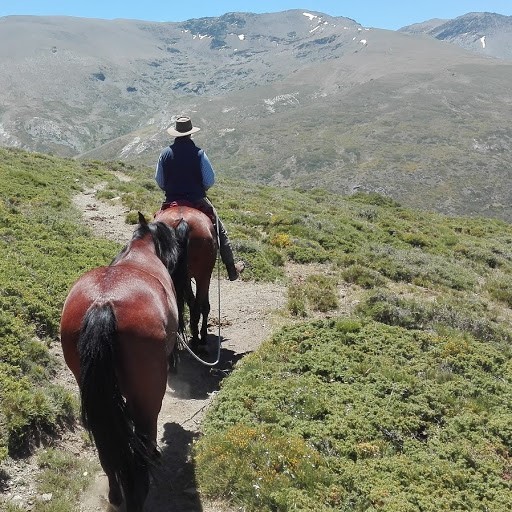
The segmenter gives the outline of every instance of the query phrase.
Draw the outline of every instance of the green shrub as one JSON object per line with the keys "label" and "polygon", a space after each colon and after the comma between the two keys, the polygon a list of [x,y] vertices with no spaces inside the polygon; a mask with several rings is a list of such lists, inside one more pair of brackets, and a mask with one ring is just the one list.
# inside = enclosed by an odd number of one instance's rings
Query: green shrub
{"label": "green shrub", "polygon": [[[298,501],[309,510],[315,509],[315,496],[317,487],[328,477],[318,453],[309,446],[300,436],[277,432],[266,426],[258,425],[254,427],[243,424],[235,424],[219,435],[212,435],[196,453],[199,470],[197,476],[204,492],[230,499],[234,496],[239,503],[250,503],[253,510],[286,510],[290,501]],[[218,478],[219,473],[223,475],[222,479]],[[290,493],[294,494],[292,499]]]}
{"label": "green shrub", "polygon": [[307,300],[305,292],[303,286],[293,284],[288,287],[287,292],[287,308],[293,316],[307,317]]}
{"label": "green shrub", "polygon": [[339,305],[338,293],[335,279],[321,274],[313,274],[306,277],[303,282],[293,284],[288,287],[288,294],[287,307],[292,315],[305,317],[311,311],[327,312],[336,309]]}
{"label": "green shrub", "polygon": [[[501,512],[508,510],[511,491],[509,449],[512,436],[511,371],[510,358],[491,343],[460,335],[447,336],[353,319],[341,319],[314,322],[284,328],[255,353],[245,358],[223,385],[203,424],[205,435],[193,446],[200,491],[211,497],[223,497],[249,511],[333,510],[478,510],[482,507]],[[300,460],[311,464],[300,468]]]}
{"label": "green shrub", "polygon": [[323,263],[329,260],[329,254],[317,242],[298,239],[293,239],[293,244],[287,247],[286,248],[286,253],[291,260],[297,263],[304,264],[317,262],[319,263]]}
{"label": "green shrub", "polygon": [[500,344],[507,345],[512,342],[512,330],[498,318],[490,317],[487,309],[487,305],[476,297],[469,298],[465,297],[459,298],[454,297],[425,302],[417,299],[398,296],[391,292],[383,290],[377,290],[368,294],[357,306],[356,312],[360,314],[390,325],[395,325],[411,329],[437,329],[445,327],[468,333],[480,340],[493,341]]}
{"label": "green shrub", "polygon": [[495,275],[490,279],[489,279],[485,285],[485,288],[491,297],[496,300],[505,304],[510,308],[512,308],[512,276],[501,273],[502,274]]}
{"label": "green shrub", "polygon": [[304,285],[305,294],[308,299],[310,307],[315,311],[325,312],[336,309],[339,305],[338,291],[337,290],[336,282],[333,278],[320,274],[313,274],[306,277]]}
{"label": "green shrub", "polygon": [[68,290],[75,279],[86,270],[110,261],[118,249],[117,244],[92,238],[90,232],[80,224],[80,215],[71,205],[71,197],[82,184],[89,185],[92,175],[99,181],[101,173],[95,165],[91,165],[85,175],[81,163],[48,156],[0,149],[0,290],[0,457],[28,452],[33,439],[45,440],[74,418],[75,406],[70,394],[51,384],[55,363],[48,350],[49,344],[57,341],[61,308]]}
{"label": "green shrub", "polygon": [[371,252],[367,253],[368,266],[394,281],[401,281],[427,287],[442,285],[457,290],[472,290],[476,286],[477,280],[475,272],[454,261],[416,249],[403,250],[386,245],[372,247]]}
{"label": "green shrub", "polygon": [[359,264],[355,264],[350,266],[342,271],[342,276],[344,280],[350,283],[356,284],[364,288],[373,288],[381,286],[385,283],[384,279],[379,273]]}
{"label": "green shrub", "polygon": [[112,190],[108,189],[103,189],[105,190],[101,190],[96,193],[96,197],[99,199],[103,199],[108,200],[112,199],[117,196],[116,192]]}

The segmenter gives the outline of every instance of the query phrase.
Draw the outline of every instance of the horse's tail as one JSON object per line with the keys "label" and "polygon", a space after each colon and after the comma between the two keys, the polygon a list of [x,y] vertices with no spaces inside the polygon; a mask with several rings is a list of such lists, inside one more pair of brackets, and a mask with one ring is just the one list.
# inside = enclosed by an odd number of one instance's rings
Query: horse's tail
{"label": "horse's tail", "polygon": [[178,309],[179,317],[179,328],[182,333],[184,329],[184,318],[185,298],[188,280],[188,270],[187,266],[188,250],[188,237],[190,229],[188,224],[183,218],[175,228],[176,239],[179,247],[179,254],[178,259],[171,273],[171,277],[175,286]]}
{"label": "horse's tail", "polygon": [[127,409],[126,403],[120,391],[116,375],[114,353],[117,334],[116,319],[111,305],[107,303],[103,305],[93,305],[87,312],[83,321],[78,344],[80,359],[81,420],[94,440],[102,466],[110,480],[114,479],[122,490],[128,511],[141,510],[149,488],[149,473],[150,455],[149,443],[135,432],[133,421]]}

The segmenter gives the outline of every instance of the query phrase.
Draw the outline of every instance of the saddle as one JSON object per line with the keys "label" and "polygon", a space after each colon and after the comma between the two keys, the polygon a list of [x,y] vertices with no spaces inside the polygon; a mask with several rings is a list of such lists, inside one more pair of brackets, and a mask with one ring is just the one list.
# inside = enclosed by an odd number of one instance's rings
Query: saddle
{"label": "saddle", "polygon": [[[160,210],[161,212],[169,208],[183,206],[189,207],[198,210],[207,215],[210,219],[213,225],[216,226],[216,219],[213,207],[207,205],[203,203],[189,201],[184,199],[182,200],[174,200],[176,201],[166,202],[162,203]],[[158,211],[155,215],[155,218],[158,214]]]}

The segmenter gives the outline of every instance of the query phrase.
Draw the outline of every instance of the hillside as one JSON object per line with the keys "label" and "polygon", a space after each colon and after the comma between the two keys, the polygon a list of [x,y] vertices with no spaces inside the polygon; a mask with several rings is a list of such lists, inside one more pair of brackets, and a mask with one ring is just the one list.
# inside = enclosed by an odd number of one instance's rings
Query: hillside
{"label": "hillside", "polygon": [[[241,176],[259,183],[307,189],[321,187],[344,194],[356,191],[378,192],[410,206],[457,215],[482,215],[512,220],[510,178],[512,135],[508,127],[511,110],[508,85],[512,77],[512,65],[483,59],[476,61],[473,56],[441,43],[431,42],[426,47],[422,41],[398,35],[386,56],[380,49],[390,41],[387,33],[374,30],[368,36],[368,46],[344,59],[336,68],[325,62],[313,65],[276,84],[211,99],[201,106],[197,101],[180,103],[183,111],[192,113],[195,123],[203,128],[195,138],[198,145],[204,147],[218,171],[234,179]],[[165,133],[148,127],[85,154],[87,158],[135,160],[153,167],[160,151],[169,141]],[[316,76],[322,76],[322,83],[311,83]]]}
{"label": "hillside", "polygon": [[[509,87],[512,77],[510,58],[510,17],[489,13],[470,13],[453,20],[431,20],[397,32],[365,27],[348,18],[332,18],[321,13],[292,10],[273,14],[232,13],[216,18],[202,18],[179,23],[153,23],[130,20],[102,20],[56,17],[11,16],[0,19],[0,69],[0,86],[4,92],[0,101],[0,144],[54,154],[91,159],[137,162],[153,167],[161,148],[169,142],[165,131],[177,114],[188,113],[203,129],[196,141],[205,147],[219,174],[234,179],[243,178],[256,183],[303,189],[322,187],[345,195],[358,191],[377,192],[410,206],[455,215],[483,215],[510,221],[512,217],[510,192],[511,106]],[[20,37],[30,31],[31,39]]]}
{"label": "hillside", "polygon": [[[512,227],[504,222],[482,218],[449,217],[412,210],[379,195],[357,194],[347,197],[319,190],[302,192],[222,179],[211,196],[227,225],[237,253],[248,262],[234,312],[226,328],[239,326],[242,337],[253,338],[250,325],[243,323],[259,317],[250,309],[258,300],[245,302],[244,282],[261,283],[287,295],[277,322],[284,328],[228,377],[209,420],[200,429],[207,434],[192,461],[182,447],[165,445],[165,462],[176,461],[175,447],[186,470],[183,483],[190,477],[201,487],[202,494],[186,494],[201,507],[206,496],[226,499],[226,484],[232,491],[229,498],[250,508],[288,510],[281,503],[309,504],[313,499],[338,509],[347,500],[375,500],[394,512],[417,498],[428,508],[433,498],[470,506],[482,499],[492,501],[499,512],[510,493],[510,438],[506,427],[510,422],[510,319],[512,271]],[[3,221],[0,227],[2,292],[1,339],[0,460],[10,462],[0,470],[0,485],[8,489],[12,456],[24,459],[37,452],[34,478],[40,507],[57,504],[63,512],[73,512],[94,468],[60,443],[76,422],[76,397],[55,380],[59,367],[49,350],[58,350],[57,328],[61,304],[72,281],[88,268],[110,261],[120,248],[86,225],[71,198],[96,189],[94,201],[104,201],[109,206],[122,204],[129,220],[136,209],[152,213],[162,199],[147,168],[121,163],[82,162],[3,148],[0,152],[0,207]],[[240,471],[237,456],[251,457],[269,453],[278,476],[267,486],[268,466],[255,457],[250,474]],[[321,471],[308,472],[308,466],[296,465],[295,456],[315,459]],[[342,434],[334,428],[346,406],[354,412],[346,417]],[[342,405],[328,401],[330,397],[343,397],[340,387],[353,398]],[[362,476],[356,482],[344,477],[348,466]],[[226,361],[233,360],[233,339],[225,343]],[[254,493],[253,480],[262,477],[261,493]],[[357,352],[357,359],[343,358],[347,347]],[[286,424],[291,445],[279,434]],[[178,429],[186,446],[192,435]],[[209,457],[219,449],[229,457]],[[280,399],[292,393],[285,409]],[[251,454],[243,450],[250,445],[258,449]],[[372,421],[358,422],[359,413]]]}

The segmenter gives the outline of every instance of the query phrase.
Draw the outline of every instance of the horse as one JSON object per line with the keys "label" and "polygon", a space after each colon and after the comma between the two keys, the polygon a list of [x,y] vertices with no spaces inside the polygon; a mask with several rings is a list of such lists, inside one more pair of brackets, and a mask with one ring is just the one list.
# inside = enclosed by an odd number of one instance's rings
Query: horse
{"label": "horse", "polygon": [[[183,310],[185,299],[189,309],[189,322],[191,337],[190,345],[193,350],[197,350],[199,346],[207,343],[207,334],[208,316],[210,312],[209,291],[212,272],[216,262],[218,245],[216,231],[212,221],[207,214],[193,207],[182,205],[176,205],[161,210],[155,214],[155,220],[161,221],[170,226],[174,226],[183,219],[188,226],[187,269],[186,280],[178,286],[184,290],[184,295],[179,297]],[[195,283],[195,295],[192,287],[192,278]],[[180,320],[183,328],[184,321],[182,316]],[[202,319],[200,330],[198,325]]]}
{"label": "horse", "polygon": [[101,464],[108,478],[109,487],[108,498],[111,504],[118,507],[124,500],[127,512],[141,512],[149,490],[149,474],[159,453],[157,447],[157,418],[160,411],[167,384],[169,357],[175,346],[179,328],[178,321],[180,313],[175,290],[170,273],[184,271],[184,264],[181,260],[182,246],[186,241],[186,225],[182,224],[173,229],[161,222],[148,223],[139,212],[139,224],[131,240],[109,265],[92,269],[81,276],[71,288],[63,306],[60,324],[60,340],[65,361],[77,381],[80,392],[82,422],[94,441]]}

